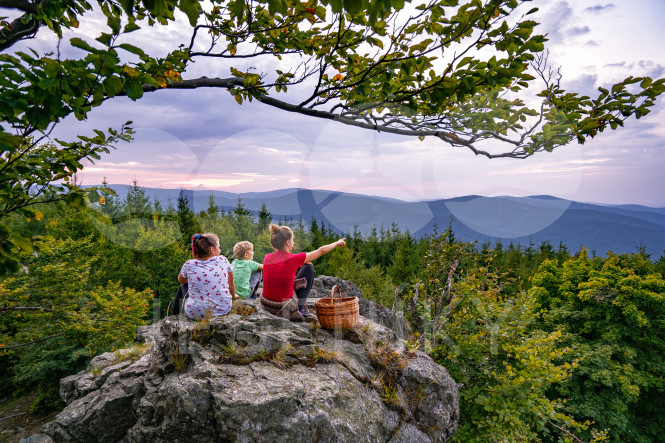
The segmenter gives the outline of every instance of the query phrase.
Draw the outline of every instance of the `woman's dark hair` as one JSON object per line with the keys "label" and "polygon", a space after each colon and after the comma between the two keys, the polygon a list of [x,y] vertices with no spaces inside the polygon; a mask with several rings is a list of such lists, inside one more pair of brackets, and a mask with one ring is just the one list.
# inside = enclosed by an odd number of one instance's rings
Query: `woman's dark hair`
{"label": "woman's dark hair", "polygon": [[288,240],[291,240],[293,237],[293,232],[289,227],[285,226],[279,226],[271,223],[269,227],[271,236],[270,241],[273,248],[277,250],[282,250],[285,246]]}
{"label": "woman's dark hair", "polygon": [[217,235],[212,233],[205,233],[203,234],[194,234],[192,237],[192,254],[194,258],[208,258],[211,254],[210,250],[213,246],[219,248],[219,239]]}

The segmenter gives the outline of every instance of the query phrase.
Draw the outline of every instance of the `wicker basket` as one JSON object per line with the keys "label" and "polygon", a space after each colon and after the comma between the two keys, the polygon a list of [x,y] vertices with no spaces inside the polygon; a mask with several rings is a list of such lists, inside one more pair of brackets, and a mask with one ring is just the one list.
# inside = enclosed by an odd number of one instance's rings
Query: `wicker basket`
{"label": "wicker basket", "polygon": [[[330,298],[323,298],[316,300],[315,305],[318,320],[323,328],[328,329],[332,329],[341,328],[345,329],[350,328],[357,324],[359,320],[359,306],[357,297],[342,297],[340,288],[336,285],[331,289]],[[338,298],[333,298],[335,290],[337,290]]]}

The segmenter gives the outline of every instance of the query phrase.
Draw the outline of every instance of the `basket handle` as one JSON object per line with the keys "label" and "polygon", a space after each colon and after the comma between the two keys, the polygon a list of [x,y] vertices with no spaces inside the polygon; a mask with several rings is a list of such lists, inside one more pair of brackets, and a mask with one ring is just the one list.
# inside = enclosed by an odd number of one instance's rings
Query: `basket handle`
{"label": "basket handle", "polygon": [[331,290],[330,295],[331,302],[333,300],[333,296],[336,288],[338,295],[339,298],[342,298],[341,292],[340,288],[336,285],[334,285]]}

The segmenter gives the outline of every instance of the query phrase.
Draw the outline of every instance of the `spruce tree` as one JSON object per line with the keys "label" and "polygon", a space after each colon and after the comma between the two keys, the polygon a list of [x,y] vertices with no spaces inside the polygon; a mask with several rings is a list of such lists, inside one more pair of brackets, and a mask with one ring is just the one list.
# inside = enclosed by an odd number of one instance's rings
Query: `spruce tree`
{"label": "spruce tree", "polygon": [[269,225],[272,221],[272,214],[267,208],[265,201],[263,201],[261,205],[260,209],[258,213],[257,230],[257,235],[258,234],[268,229]]}
{"label": "spruce tree", "polygon": [[180,191],[177,202],[177,219],[182,236],[183,243],[189,245],[191,241],[191,236],[200,231],[200,226],[193,212],[190,207],[190,201],[184,189],[181,188]]}
{"label": "spruce tree", "polygon": [[108,182],[106,177],[104,177],[102,183],[102,196],[104,197],[99,203],[102,210],[105,213],[112,219],[116,219],[120,217],[122,210],[121,205],[118,203],[116,191],[108,187]]}
{"label": "spruce tree", "polygon": [[132,218],[145,218],[152,213],[152,208],[150,202],[150,198],[146,196],[145,191],[138,186],[138,180],[134,178],[132,185],[129,189],[125,199],[124,212],[127,217]]}
{"label": "spruce tree", "polygon": [[206,211],[206,213],[207,217],[212,219],[213,220],[217,220],[219,216],[219,207],[217,206],[212,190],[209,195],[208,203],[208,207]]}

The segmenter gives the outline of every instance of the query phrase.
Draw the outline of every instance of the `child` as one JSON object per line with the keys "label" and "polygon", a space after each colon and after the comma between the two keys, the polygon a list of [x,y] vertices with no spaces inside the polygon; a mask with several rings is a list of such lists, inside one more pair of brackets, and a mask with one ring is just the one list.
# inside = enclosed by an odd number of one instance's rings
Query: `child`
{"label": "child", "polygon": [[209,233],[204,234],[196,234],[192,236],[192,253],[194,258],[184,264],[178,276],[178,282],[182,284],[188,283],[189,295],[184,305],[184,314],[192,320],[200,320],[209,315],[216,316],[225,315],[231,310],[232,298],[238,298],[235,291],[232,268],[226,257],[222,256],[217,235]]}
{"label": "child", "polygon": [[248,241],[241,241],[236,244],[233,249],[233,253],[236,258],[231,264],[234,278],[236,293],[242,299],[251,298],[255,298],[255,292],[261,279],[261,272],[263,265],[252,260],[254,255],[253,244]]}
{"label": "child", "polygon": [[[294,243],[292,230],[288,227],[270,224],[271,244],[275,251],[264,258],[263,279],[264,277],[263,293],[260,299],[261,303],[268,312],[286,315],[292,320],[297,321],[307,320],[316,321],[315,316],[308,313],[305,307],[307,297],[312,287],[314,276],[314,268],[310,262],[331,251],[338,246],[345,247],[345,237],[333,243],[322,246],[316,250],[311,252],[295,254],[291,253]],[[304,278],[306,282],[305,286],[296,289],[297,303],[293,296],[294,280]]]}

